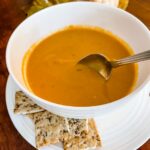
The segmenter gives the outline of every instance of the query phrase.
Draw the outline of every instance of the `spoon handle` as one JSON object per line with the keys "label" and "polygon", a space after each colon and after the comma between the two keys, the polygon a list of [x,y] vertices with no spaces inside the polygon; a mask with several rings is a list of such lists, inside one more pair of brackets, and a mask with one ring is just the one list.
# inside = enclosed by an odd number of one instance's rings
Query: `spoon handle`
{"label": "spoon handle", "polygon": [[150,58],[150,50],[137,54],[133,55],[134,56],[125,57],[125,58],[113,61],[110,62],[112,66],[113,67],[115,67],[113,68],[128,64],[133,63],[139,62],[142,61],[149,60]]}

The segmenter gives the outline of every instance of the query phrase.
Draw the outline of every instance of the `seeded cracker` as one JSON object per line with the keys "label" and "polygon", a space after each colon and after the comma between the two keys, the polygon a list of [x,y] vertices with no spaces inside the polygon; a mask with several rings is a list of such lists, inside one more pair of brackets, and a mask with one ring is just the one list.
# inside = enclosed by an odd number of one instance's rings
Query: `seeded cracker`
{"label": "seeded cracker", "polygon": [[73,136],[80,136],[82,132],[88,132],[88,119],[69,119],[68,117],[67,121],[68,120],[69,129],[69,133]]}
{"label": "seeded cracker", "polygon": [[36,104],[21,91],[17,91],[15,95],[15,106],[14,113],[17,114],[26,114],[38,112],[44,111],[45,110]]}
{"label": "seeded cracker", "polygon": [[84,132],[82,132],[80,136],[75,136],[69,135],[71,136],[67,139],[65,139],[64,144],[64,150],[81,150],[94,149],[101,146],[101,144],[100,137],[96,128],[95,123],[93,119],[90,119],[88,123],[88,127],[89,127],[88,133]]}
{"label": "seeded cracker", "polygon": [[16,103],[15,107],[14,112],[20,114],[26,114],[34,121],[35,127],[36,143],[36,147],[38,148],[52,144],[58,143],[58,142],[62,141],[64,144],[64,150],[82,150],[93,149],[98,147],[101,145],[100,138],[98,133],[93,119],[76,119],[64,118],[51,113],[43,109],[34,103],[31,99],[26,96],[23,92],[19,91],[20,92],[16,92]]}
{"label": "seeded cracker", "polygon": [[49,145],[50,144],[54,144],[59,142],[63,140],[65,133],[69,133],[68,132],[67,120],[64,118],[51,113],[47,111],[43,111],[45,112],[34,113],[36,114],[30,114],[29,117],[34,120],[35,125],[36,143],[36,147],[39,148],[43,146]]}

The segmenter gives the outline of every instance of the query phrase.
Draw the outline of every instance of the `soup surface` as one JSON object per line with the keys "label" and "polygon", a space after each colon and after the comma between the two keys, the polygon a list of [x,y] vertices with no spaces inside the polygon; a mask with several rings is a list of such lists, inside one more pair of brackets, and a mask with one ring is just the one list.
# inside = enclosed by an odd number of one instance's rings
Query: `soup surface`
{"label": "soup surface", "polygon": [[98,28],[90,27],[74,26],[70,26],[49,36],[41,41],[30,48],[26,54],[24,58],[23,65],[23,75],[25,83],[29,89],[31,91],[36,95],[48,101],[60,104],[72,106],[93,106],[103,104],[114,101],[123,97],[130,93],[133,89],[136,82],[137,76],[137,68],[136,64],[132,64],[113,69],[112,74],[109,80],[105,81],[101,76],[94,71],[83,65],[78,65],[77,62],[82,58],[90,54],[97,53],[103,54],[112,59],[117,59],[125,57],[133,54],[132,49],[122,40],[111,33],[105,30]]}

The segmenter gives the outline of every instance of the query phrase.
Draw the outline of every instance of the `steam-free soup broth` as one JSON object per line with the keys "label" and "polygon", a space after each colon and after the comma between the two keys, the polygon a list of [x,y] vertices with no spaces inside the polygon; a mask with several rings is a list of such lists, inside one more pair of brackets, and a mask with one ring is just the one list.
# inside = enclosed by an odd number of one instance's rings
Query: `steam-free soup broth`
{"label": "steam-free soup broth", "polygon": [[77,62],[84,57],[90,54],[97,53],[103,54],[112,59],[119,59],[133,54],[133,51],[128,44],[110,32],[99,28],[90,27],[74,26],[70,26],[60,31],[56,32],[40,41],[28,50],[24,58],[23,65],[23,75],[25,83],[29,90],[38,96],[48,101],[60,104],[72,106],[93,106],[108,103],[119,99],[125,96],[130,93],[133,89],[135,85],[137,77],[137,68],[136,64],[132,64],[120,67],[113,70],[110,79],[106,81],[98,74],[94,71],[83,65],[78,65]]}

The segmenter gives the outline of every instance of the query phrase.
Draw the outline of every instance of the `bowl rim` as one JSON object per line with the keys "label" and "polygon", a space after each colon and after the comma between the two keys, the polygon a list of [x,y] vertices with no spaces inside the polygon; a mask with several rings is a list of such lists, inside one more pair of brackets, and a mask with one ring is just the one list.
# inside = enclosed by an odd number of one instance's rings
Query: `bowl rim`
{"label": "bowl rim", "polygon": [[137,24],[139,24],[144,31],[150,38],[150,32],[148,28],[144,25],[144,23],[139,20],[139,19],[128,12],[125,11],[119,8],[114,7],[107,4],[100,5],[98,2],[68,2],[70,3],[65,3],[52,6],[44,9],[34,14],[26,19],[18,25],[11,35],[8,41],[6,49],[6,64],[9,72],[11,76],[16,83],[22,91],[34,100],[44,104],[53,106],[59,108],[63,108],[67,110],[88,110],[96,110],[98,109],[107,107],[111,105],[113,106],[120,102],[120,103],[128,99],[128,100],[130,99],[143,89],[143,87],[147,85],[150,80],[150,75],[146,78],[144,82],[137,88],[126,96],[115,101],[108,103],[100,105],[84,107],[72,106],[65,105],[52,102],[48,101],[37,96],[32,93],[25,88],[17,79],[13,73],[12,69],[11,71],[10,58],[9,60],[10,55],[12,40],[17,32],[23,24],[31,20],[36,16],[46,12],[50,10],[48,9],[53,9],[61,7],[69,6],[73,6],[73,5],[77,7],[78,6],[84,5],[89,6],[100,8],[100,7],[104,8],[111,9],[118,12],[123,14],[124,15],[128,16],[128,18],[131,18]]}

